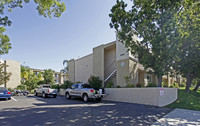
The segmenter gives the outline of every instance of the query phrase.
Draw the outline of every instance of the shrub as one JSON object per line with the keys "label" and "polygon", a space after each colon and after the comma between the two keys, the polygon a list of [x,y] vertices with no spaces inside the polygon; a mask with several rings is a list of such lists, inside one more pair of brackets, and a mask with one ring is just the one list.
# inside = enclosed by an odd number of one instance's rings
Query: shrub
{"label": "shrub", "polygon": [[152,83],[150,81],[146,87],[157,87],[157,84],[156,83]]}
{"label": "shrub", "polygon": [[181,82],[180,87],[186,87],[186,83],[182,83]]}
{"label": "shrub", "polygon": [[173,84],[168,87],[172,88],[175,87],[173,85]]}
{"label": "shrub", "polygon": [[179,87],[178,83],[174,82],[174,88],[179,88]]}
{"label": "shrub", "polygon": [[163,83],[163,87],[168,87],[168,84],[167,83]]}
{"label": "shrub", "polygon": [[45,84],[44,80],[41,80],[36,84],[40,85],[41,84]]}
{"label": "shrub", "polygon": [[135,84],[127,84],[127,86],[125,87],[130,88],[134,88],[135,86]]}
{"label": "shrub", "polygon": [[13,92],[15,91],[11,88],[6,88],[9,90],[7,91]]}
{"label": "shrub", "polygon": [[88,79],[88,83],[95,89],[97,90],[101,88],[102,86],[102,80],[99,80],[101,79],[97,76],[93,76],[95,75],[89,77],[91,78]]}
{"label": "shrub", "polygon": [[117,85],[116,88],[121,88],[121,86]]}
{"label": "shrub", "polygon": [[110,88],[114,87],[114,85],[112,81],[110,81],[106,84],[106,88]]}
{"label": "shrub", "polygon": [[17,85],[17,89],[22,90],[26,90],[26,85],[22,85],[22,84],[18,86]]}
{"label": "shrub", "polygon": [[66,89],[72,86],[74,84],[70,81],[68,80],[63,82],[65,83],[61,85],[60,86],[61,89]]}
{"label": "shrub", "polygon": [[31,90],[30,93],[33,94],[34,94],[34,90]]}
{"label": "shrub", "polygon": [[58,84],[55,84],[51,85],[52,90],[53,89],[57,89],[59,93],[60,89],[60,85]]}

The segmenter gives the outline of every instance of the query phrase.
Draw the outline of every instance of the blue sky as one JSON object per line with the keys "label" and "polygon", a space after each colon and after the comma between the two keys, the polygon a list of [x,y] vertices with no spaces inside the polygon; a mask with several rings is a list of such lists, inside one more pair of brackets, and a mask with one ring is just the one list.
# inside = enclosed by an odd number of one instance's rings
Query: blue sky
{"label": "blue sky", "polygon": [[25,4],[23,8],[17,8],[13,10],[13,12],[8,14],[13,23],[9,28],[8,26],[6,34],[11,38],[12,48],[8,54],[1,56],[2,59],[9,59],[19,61],[23,65],[28,66],[32,68],[43,69],[48,69],[50,68],[54,70],[59,71],[64,67],[62,64],[63,60],[81,57],[86,55],[92,53],[92,48],[99,45],[114,41],[115,39],[115,30],[109,28],[110,19],[108,15],[112,6],[116,3],[115,0],[63,0],[66,5],[66,10],[60,18],[46,18],[39,16],[36,9],[36,5],[32,2]]}

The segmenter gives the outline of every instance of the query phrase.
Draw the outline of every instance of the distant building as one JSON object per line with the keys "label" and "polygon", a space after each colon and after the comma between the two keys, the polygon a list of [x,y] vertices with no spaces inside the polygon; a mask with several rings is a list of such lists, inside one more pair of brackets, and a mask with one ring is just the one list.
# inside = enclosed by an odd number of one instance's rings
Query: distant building
{"label": "distant building", "polygon": [[12,73],[11,74],[9,81],[3,85],[0,85],[1,86],[3,86],[7,88],[16,88],[19,84],[20,86],[20,82],[21,76],[20,78],[21,74],[21,70],[20,63],[16,61],[11,60],[7,60],[3,61],[5,60],[0,60],[0,63],[4,63],[9,66],[3,69],[8,73]]}
{"label": "distant building", "polygon": [[[55,84],[62,84],[65,82],[63,81],[70,80],[68,78],[68,74],[67,73],[55,72],[54,73]],[[32,68],[29,69],[34,73],[35,73],[35,75],[39,74],[39,72],[44,73],[44,70]]]}

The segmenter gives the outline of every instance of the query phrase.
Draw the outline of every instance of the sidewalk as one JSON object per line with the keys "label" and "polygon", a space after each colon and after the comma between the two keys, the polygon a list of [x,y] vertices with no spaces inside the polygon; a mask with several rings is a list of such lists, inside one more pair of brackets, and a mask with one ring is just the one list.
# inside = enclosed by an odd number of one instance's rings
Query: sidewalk
{"label": "sidewalk", "polygon": [[153,124],[151,125],[154,126],[194,126],[198,125],[199,126],[200,124],[200,111],[189,110],[181,109],[176,109],[174,110],[163,117]]}

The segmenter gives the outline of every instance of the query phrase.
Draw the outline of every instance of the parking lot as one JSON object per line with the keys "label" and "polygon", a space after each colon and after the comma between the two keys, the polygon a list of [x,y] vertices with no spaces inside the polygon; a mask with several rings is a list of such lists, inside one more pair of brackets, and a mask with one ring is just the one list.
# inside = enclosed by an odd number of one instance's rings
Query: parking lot
{"label": "parking lot", "polygon": [[108,126],[115,125],[131,126],[140,125],[149,125],[153,124],[157,120],[165,115],[172,110],[168,108],[160,108],[156,107],[137,104],[126,103],[116,102],[110,102],[106,101],[98,102],[90,101],[92,102],[85,103],[80,99],[76,99],[66,100],[64,96],[57,96],[57,98],[48,98],[36,97],[32,95],[28,96],[15,96],[10,100],[0,100],[0,126],[11,126],[15,125],[20,126],[39,126],[43,125],[64,126],[70,126],[72,125],[77,126],[81,125],[82,126],[90,126],[97,125],[101,126],[108,125]]}

